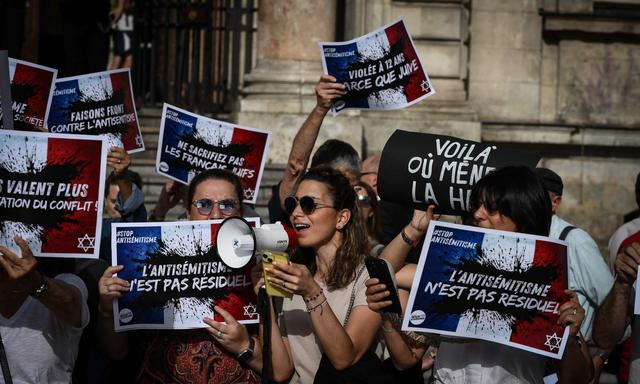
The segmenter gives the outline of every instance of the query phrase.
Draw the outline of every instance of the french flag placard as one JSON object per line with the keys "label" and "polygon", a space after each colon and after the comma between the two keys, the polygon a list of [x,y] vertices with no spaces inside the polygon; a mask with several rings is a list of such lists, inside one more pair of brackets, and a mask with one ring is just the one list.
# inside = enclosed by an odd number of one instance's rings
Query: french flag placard
{"label": "french flag placard", "polygon": [[0,231],[0,244],[18,250],[13,237],[17,235],[26,240],[35,256],[98,258],[103,206],[104,177],[99,177],[105,174],[107,146],[103,138],[80,135],[70,135],[0,130]]}
{"label": "french flag placard", "polygon": [[[112,223],[112,264],[125,266],[117,276],[132,283],[130,291],[114,302],[115,326],[116,331],[136,329],[182,329],[207,327],[202,320],[205,316],[213,318],[217,321],[224,321],[220,314],[214,312],[214,306],[220,306],[242,324],[258,323],[257,300],[251,280],[251,270],[256,264],[255,258],[241,268],[230,268],[218,252],[216,244],[216,235],[222,220],[208,221],[188,221],[157,223]],[[251,226],[259,226],[259,218],[247,218]]]}
{"label": "french flag placard", "polygon": [[403,108],[414,104],[435,93],[434,89],[418,55],[411,37],[406,28],[403,20],[399,19],[364,36],[345,42],[321,42],[320,46],[324,72],[335,77],[339,83],[345,84],[347,94],[333,103],[332,110],[334,115],[346,109],[369,109],[374,110]]}
{"label": "french flag placard", "polygon": [[156,162],[157,172],[187,185],[195,175],[205,170],[214,169],[226,169],[239,176],[242,180],[244,191],[243,201],[255,205],[271,139],[271,132],[237,125],[201,116],[165,103],[163,108]]}
{"label": "french flag placard", "polygon": [[403,330],[409,330],[486,340],[558,359],[562,357],[568,334],[568,328],[555,324],[559,316],[559,308],[568,298],[563,292],[568,286],[566,247],[564,242],[545,237],[431,221],[414,279],[406,312],[403,321]]}
{"label": "french flag placard", "polygon": [[58,79],[55,84],[51,109],[47,122],[49,132],[75,134],[100,135],[106,138],[109,146],[123,147],[129,154],[145,150],[138,121],[133,95],[129,69],[120,69],[108,71]]}
{"label": "french flag placard", "polygon": [[[14,122],[14,129],[28,131],[46,131],[45,124],[50,108],[54,82],[56,80],[57,70],[25,61],[9,58],[9,74],[11,81],[11,88],[12,106]],[[0,127],[3,125],[0,120]]]}

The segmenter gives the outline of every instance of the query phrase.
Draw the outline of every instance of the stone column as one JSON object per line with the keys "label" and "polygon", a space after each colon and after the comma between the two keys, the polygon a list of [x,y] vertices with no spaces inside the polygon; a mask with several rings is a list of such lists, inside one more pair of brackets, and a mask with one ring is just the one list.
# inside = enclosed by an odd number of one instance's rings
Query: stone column
{"label": "stone column", "polygon": [[[295,134],[315,105],[314,86],[323,72],[318,41],[335,41],[336,21],[336,0],[319,1],[297,0],[260,0],[258,12],[257,63],[255,68],[244,77],[243,96],[236,107],[233,118],[238,124],[271,130],[273,134],[269,157],[269,163],[282,164],[286,162]],[[352,118],[342,116],[338,119],[328,116],[325,120],[317,142],[317,146],[329,137],[344,140],[352,144],[357,150],[361,150],[362,143],[360,127]]]}
{"label": "stone column", "polygon": [[322,41],[333,41],[335,37],[336,6],[335,1],[282,0],[260,0],[258,12],[258,60],[310,61],[318,61],[320,57],[317,42]]}

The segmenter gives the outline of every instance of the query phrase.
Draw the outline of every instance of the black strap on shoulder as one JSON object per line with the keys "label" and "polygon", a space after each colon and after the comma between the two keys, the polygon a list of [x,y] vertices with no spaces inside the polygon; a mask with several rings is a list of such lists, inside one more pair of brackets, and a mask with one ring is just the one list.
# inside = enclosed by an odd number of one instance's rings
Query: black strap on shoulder
{"label": "black strap on shoulder", "polygon": [[9,368],[8,362],[4,345],[2,339],[1,334],[0,336],[0,365],[5,383],[8,384],[13,384]]}
{"label": "black strap on shoulder", "polygon": [[573,226],[569,225],[570,226],[566,226],[562,231],[558,239],[564,241],[568,235],[572,230],[576,228],[577,227]]}

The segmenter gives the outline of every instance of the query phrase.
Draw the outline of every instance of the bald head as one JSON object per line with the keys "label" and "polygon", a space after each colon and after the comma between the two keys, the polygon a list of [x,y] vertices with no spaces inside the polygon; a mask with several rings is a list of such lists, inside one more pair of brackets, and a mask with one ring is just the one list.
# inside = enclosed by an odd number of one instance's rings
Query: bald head
{"label": "bald head", "polygon": [[362,171],[361,175],[360,180],[366,183],[372,187],[377,194],[377,186],[378,170],[380,162],[380,155],[376,154],[368,157],[362,163]]}

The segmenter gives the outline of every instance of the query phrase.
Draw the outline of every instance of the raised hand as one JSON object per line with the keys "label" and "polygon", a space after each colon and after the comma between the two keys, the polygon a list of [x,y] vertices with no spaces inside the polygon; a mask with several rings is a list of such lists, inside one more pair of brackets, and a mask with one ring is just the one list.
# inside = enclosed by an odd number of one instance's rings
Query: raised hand
{"label": "raised hand", "polygon": [[382,309],[392,304],[392,301],[385,299],[390,296],[390,292],[387,288],[385,284],[380,283],[377,278],[371,278],[365,281],[367,302],[369,308],[373,311],[381,313]]}
{"label": "raised hand", "polygon": [[116,273],[121,272],[125,267],[121,265],[109,266],[104,272],[98,283],[99,293],[99,306],[100,310],[106,313],[112,313],[113,309],[112,304],[113,300],[118,298],[130,290],[130,282],[114,276]]}
{"label": "raised hand", "polygon": [[317,106],[326,111],[330,109],[334,100],[346,95],[345,85],[341,83],[336,83],[337,79],[330,75],[322,75],[315,87],[315,91],[317,103]]}
{"label": "raised hand", "polygon": [[585,316],[585,312],[579,302],[577,294],[573,291],[568,289],[563,292],[569,296],[569,300],[561,305],[559,309],[560,313],[557,323],[567,326],[570,326],[570,337],[573,337],[578,334],[580,327]]}
{"label": "raised hand", "polygon": [[111,147],[111,148],[107,155],[107,165],[113,167],[114,174],[119,175],[123,173],[131,164],[131,158],[125,150],[124,148],[115,147]]}
{"label": "raised hand", "polygon": [[621,282],[628,284],[632,284],[636,282],[638,267],[640,263],[640,244],[635,242],[618,254],[614,267],[616,275],[616,279]]}
{"label": "raised hand", "polygon": [[307,267],[301,264],[292,263],[290,264],[283,264],[275,262],[269,267],[265,267],[265,271],[271,274],[268,278],[270,283],[275,285],[285,291],[305,297],[310,297],[320,291],[320,287],[311,274]]}
{"label": "raised hand", "polygon": [[19,236],[15,236],[14,240],[20,249],[22,257],[18,256],[15,252],[4,246],[0,246],[0,264],[6,272],[10,279],[15,281],[19,288],[26,293],[31,293],[38,289],[42,283],[43,275],[37,269],[38,263],[28,245],[26,241]]}

